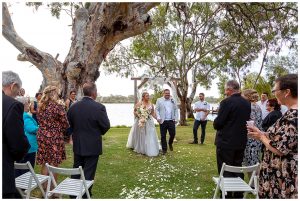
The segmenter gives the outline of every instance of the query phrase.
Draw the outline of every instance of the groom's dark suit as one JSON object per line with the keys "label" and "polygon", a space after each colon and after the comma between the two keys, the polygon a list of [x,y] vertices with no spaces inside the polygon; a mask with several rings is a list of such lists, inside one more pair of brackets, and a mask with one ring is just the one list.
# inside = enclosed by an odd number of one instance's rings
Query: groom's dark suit
{"label": "groom's dark suit", "polygon": [[[86,180],[93,180],[95,176],[99,155],[103,154],[102,153],[102,136],[108,131],[110,127],[110,123],[106,111],[105,106],[95,101],[89,97],[85,97],[81,100],[73,104],[68,111],[68,118],[73,134],[72,138],[73,138],[74,165],[75,168],[82,166],[85,176]],[[76,176],[72,178],[80,178]],[[91,193],[91,187],[90,190]]]}

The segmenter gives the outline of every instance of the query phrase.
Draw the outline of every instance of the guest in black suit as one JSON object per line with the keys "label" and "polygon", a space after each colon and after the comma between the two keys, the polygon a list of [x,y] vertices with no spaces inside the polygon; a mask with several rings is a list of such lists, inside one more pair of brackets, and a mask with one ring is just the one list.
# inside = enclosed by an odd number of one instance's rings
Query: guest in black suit
{"label": "guest in black suit", "polygon": [[267,131],[269,127],[271,127],[278,119],[282,117],[281,108],[281,106],[278,102],[276,98],[268,100],[266,107],[266,108],[269,113],[265,118],[262,123],[262,125],[263,131]]}
{"label": "guest in black suit", "polygon": [[[241,96],[239,83],[233,80],[231,80],[226,83],[225,88],[225,93],[227,96],[227,98],[221,101],[217,117],[214,121],[213,126],[217,130],[216,137],[216,148],[217,160],[218,172],[220,173],[223,162],[228,165],[237,166],[242,166],[244,151],[247,141],[247,136],[246,121],[250,120],[251,106],[250,102],[246,100]],[[228,193],[227,198],[237,198],[242,197],[242,193],[235,192],[231,193]],[[239,174],[226,172],[224,174],[225,177],[234,177],[238,176],[242,178],[245,176],[239,172]]]}
{"label": "guest in black suit", "polygon": [[[97,94],[97,89],[95,83],[85,83],[83,86],[83,92],[84,96],[82,100],[72,104],[70,108],[67,113],[71,129],[72,129],[74,159],[74,163],[73,167],[76,168],[82,166],[85,176],[86,180],[93,180],[95,176],[99,155],[103,154],[102,153],[102,137],[110,128],[110,122],[107,115],[105,106],[95,101]],[[72,178],[80,178],[75,176]],[[91,187],[90,189],[90,195],[91,193]]]}
{"label": "guest in black suit", "polygon": [[23,104],[13,99],[17,96],[22,85],[19,75],[11,71],[3,71],[2,74],[2,139],[2,152],[3,156],[2,161],[2,198],[21,198],[20,194],[17,192],[15,184],[14,163],[17,160],[21,160],[26,154],[30,147],[30,145],[24,132],[24,127],[23,116],[24,108]]}

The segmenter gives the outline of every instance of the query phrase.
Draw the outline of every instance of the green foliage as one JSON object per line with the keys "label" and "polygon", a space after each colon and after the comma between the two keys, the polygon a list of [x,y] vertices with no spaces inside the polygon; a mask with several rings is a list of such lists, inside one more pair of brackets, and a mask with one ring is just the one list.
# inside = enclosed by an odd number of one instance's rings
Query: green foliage
{"label": "green foliage", "polygon": [[268,57],[266,64],[266,69],[265,67],[266,72],[266,76],[270,85],[273,86],[274,84],[275,79],[286,74],[293,73],[298,73],[298,58],[297,51],[292,51],[286,56],[279,56],[275,55]]}
{"label": "green foliage", "polygon": [[282,44],[287,44],[290,48],[297,49],[297,33],[296,29],[298,28],[298,10],[297,3],[284,2],[272,3],[267,2],[265,3],[220,3],[226,10],[223,22],[219,24],[221,28],[228,33],[230,33],[230,37],[237,38],[244,43],[238,44],[230,44],[219,52],[228,50],[228,51],[223,58],[222,64],[226,67],[223,70],[228,76],[241,82],[250,72],[250,65],[254,59],[255,60],[262,51],[274,52],[278,55],[281,50]]}
{"label": "green foliage", "polygon": [[225,98],[225,86],[226,82],[230,79],[229,78],[226,74],[219,72],[218,75],[219,82],[217,83],[220,97],[219,96],[219,101],[217,102],[219,102],[223,99]]}
{"label": "green foliage", "polygon": [[158,98],[162,97],[163,95],[163,90],[161,86],[154,86],[154,93],[151,98],[152,103],[155,104]]}
{"label": "green foliage", "polygon": [[211,80],[216,78],[218,74],[217,71],[221,71],[229,76],[242,82],[244,78],[250,71],[251,63],[258,58],[259,54],[266,49],[270,52],[280,53],[283,42],[289,45],[292,49],[297,47],[297,42],[296,38],[298,25],[297,17],[298,13],[297,3],[293,2],[259,3],[214,3],[192,2],[190,3],[173,3],[161,4],[153,13],[153,26],[151,30],[134,38],[130,47],[125,51],[121,51],[120,54],[112,54],[109,62],[114,69],[109,72],[117,72],[121,75],[129,76],[136,69],[143,68],[145,72],[151,76],[180,77],[179,87],[183,88],[188,85],[188,80],[185,76],[192,71],[195,75],[195,80],[201,85],[208,87],[211,85]]}
{"label": "green foliage", "polygon": [[[50,9],[51,15],[57,18],[58,20],[60,17],[61,11],[65,11],[66,13],[72,17],[73,17],[73,12],[81,7],[89,8],[90,3],[85,3],[85,5],[79,2],[78,3],[70,2],[50,2],[52,3],[47,3],[46,6]],[[34,7],[37,11],[39,7],[43,5],[43,3],[41,2],[27,2],[26,5],[29,6]]]}
{"label": "green foliage", "polygon": [[272,92],[271,94],[272,86],[261,76],[259,76],[259,78],[255,88],[254,88],[254,84],[256,79],[258,75],[258,73],[254,73],[256,72],[252,73],[251,73],[245,76],[244,78],[242,90],[249,89],[255,89],[259,94],[263,94],[261,93],[266,92],[271,96]]}
{"label": "green foliage", "polygon": [[97,101],[103,103],[134,103],[134,96],[132,95],[127,96],[117,95],[109,95],[111,96],[103,97],[97,97]]}

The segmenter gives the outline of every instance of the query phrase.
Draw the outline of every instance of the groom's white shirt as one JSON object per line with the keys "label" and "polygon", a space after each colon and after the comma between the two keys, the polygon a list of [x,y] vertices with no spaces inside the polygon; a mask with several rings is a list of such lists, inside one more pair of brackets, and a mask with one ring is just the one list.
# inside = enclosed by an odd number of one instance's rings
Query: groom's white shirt
{"label": "groom's white shirt", "polygon": [[161,122],[158,122],[162,124],[165,120],[173,120],[178,121],[178,109],[177,104],[174,99],[170,98],[171,99],[167,100],[164,97],[158,98],[156,102],[156,111],[157,119],[161,119]]}

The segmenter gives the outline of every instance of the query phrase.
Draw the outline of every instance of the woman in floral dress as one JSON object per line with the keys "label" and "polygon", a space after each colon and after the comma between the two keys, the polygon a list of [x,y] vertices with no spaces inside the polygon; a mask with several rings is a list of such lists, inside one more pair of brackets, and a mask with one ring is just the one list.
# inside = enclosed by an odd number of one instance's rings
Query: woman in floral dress
{"label": "woman in floral dress", "polygon": [[[253,139],[248,137],[248,138],[244,154],[243,163],[244,166],[251,166],[256,164],[260,162],[260,156],[262,144],[260,141]],[[258,95],[256,90],[250,89],[248,89],[243,91],[242,96],[251,103],[251,107],[250,120],[254,120],[254,125],[260,129],[261,131],[262,127],[262,113],[261,109],[256,103],[258,100]]]}
{"label": "woman in floral dress", "polygon": [[42,165],[41,174],[48,175],[47,169],[45,165],[47,163],[50,165],[58,167],[66,157],[64,139],[64,134],[69,126],[65,110],[63,105],[59,103],[58,93],[58,89],[54,86],[49,86],[44,89],[42,97],[39,103],[38,109],[37,116],[39,123],[39,128],[37,134],[38,147],[37,160],[37,164]]}
{"label": "woman in floral dress", "polygon": [[280,104],[286,105],[288,107],[288,111],[279,119],[265,132],[260,131],[257,127],[251,126],[247,126],[248,130],[248,135],[251,137],[261,141],[265,146],[263,159],[261,165],[259,179],[259,197],[272,199],[276,198],[283,199],[289,198],[294,199],[298,199],[298,124],[298,74],[289,74],[276,79],[274,88],[272,91]]}

